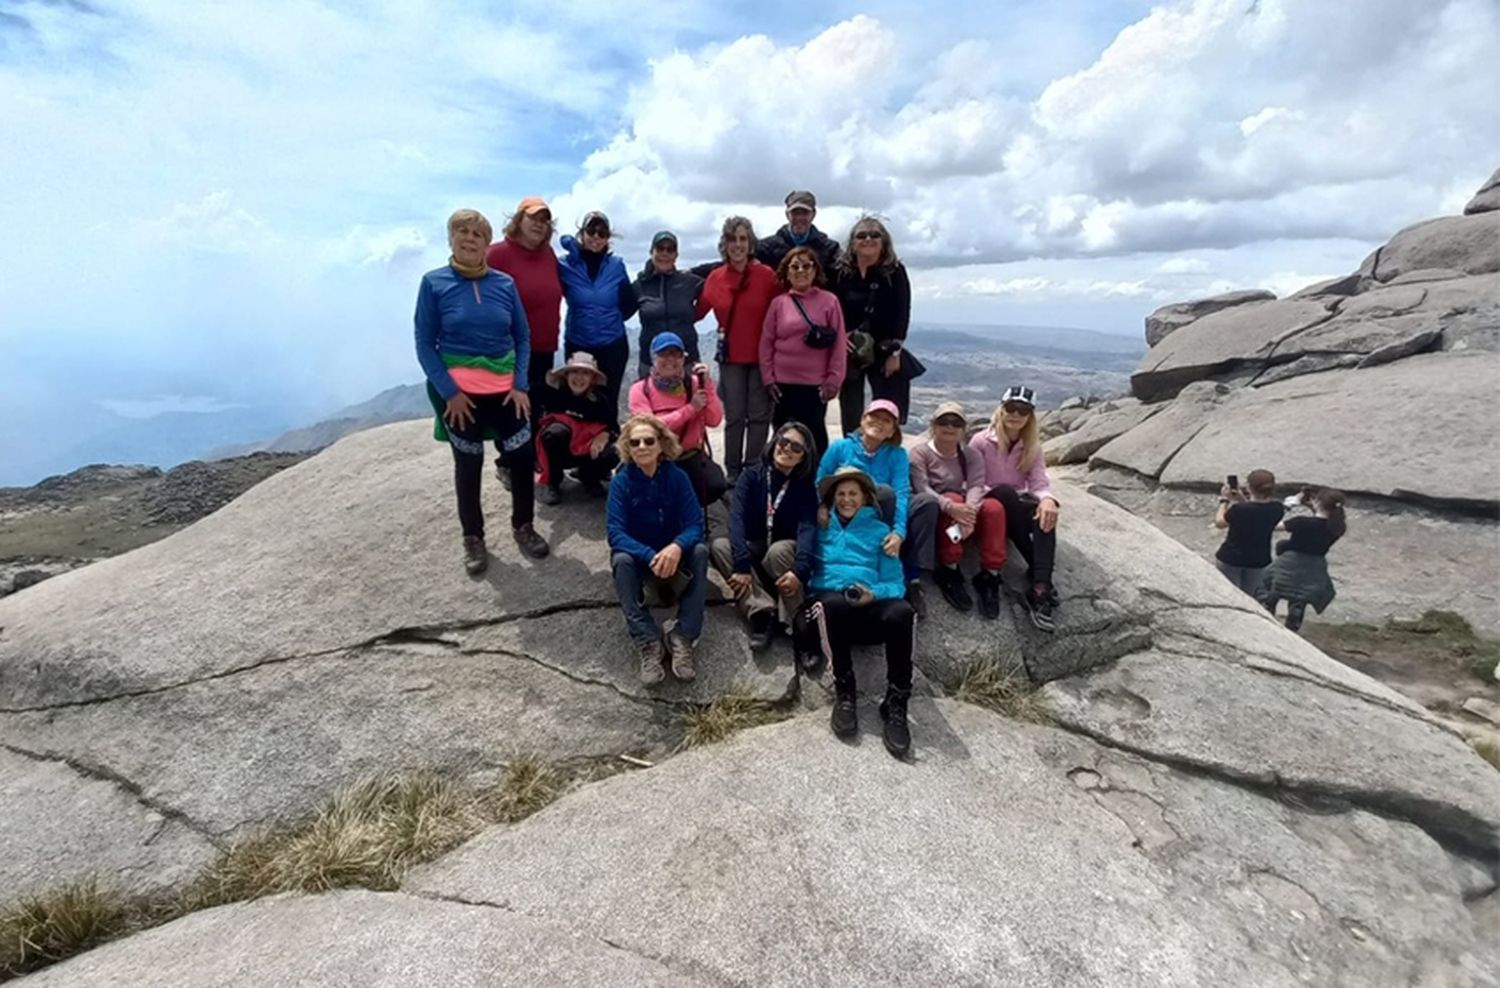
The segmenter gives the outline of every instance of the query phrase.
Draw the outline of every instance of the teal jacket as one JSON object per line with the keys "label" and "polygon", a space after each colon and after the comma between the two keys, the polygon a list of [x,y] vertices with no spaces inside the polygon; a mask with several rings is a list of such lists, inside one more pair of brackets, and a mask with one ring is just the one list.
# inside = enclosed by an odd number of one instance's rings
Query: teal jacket
{"label": "teal jacket", "polygon": [[900,558],[885,555],[881,545],[892,529],[884,523],[875,507],[862,507],[846,524],[832,511],[828,524],[818,531],[816,562],[811,582],[812,589],[817,592],[842,592],[854,583],[868,587],[877,599],[903,598],[906,587]]}
{"label": "teal jacket", "polygon": [[831,443],[820,461],[815,480],[819,484],[828,476],[843,466],[855,466],[867,473],[877,485],[888,485],[893,489],[895,497],[894,531],[905,540],[907,532],[907,518],[911,487],[911,472],[909,456],[905,448],[893,443],[882,444],[873,455],[866,452],[859,434],[855,433]]}

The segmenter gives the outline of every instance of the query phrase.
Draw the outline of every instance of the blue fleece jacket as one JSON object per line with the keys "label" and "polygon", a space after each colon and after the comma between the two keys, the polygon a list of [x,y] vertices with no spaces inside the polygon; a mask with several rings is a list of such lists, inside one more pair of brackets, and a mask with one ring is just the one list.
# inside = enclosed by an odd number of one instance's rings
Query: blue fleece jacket
{"label": "blue fleece jacket", "polygon": [[607,534],[611,552],[626,552],[642,563],[648,564],[657,552],[676,541],[686,555],[704,537],[704,515],[687,473],[674,463],[662,462],[653,476],[647,476],[634,462],[615,473],[610,486],[607,507]]}
{"label": "blue fleece jacket", "polygon": [[426,273],[420,282],[414,317],[416,354],[427,380],[446,402],[460,392],[443,361],[443,354],[499,358],[515,352],[514,391],[527,391],[529,377],[530,329],[512,277],[492,269],[479,279],[468,279],[455,272],[450,265]]}
{"label": "blue fleece jacket", "polygon": [[[772,465],[760,462],[744,469],[738,478],[731,502],[729,533],[734,572],[750,573],[759,559],[752,556],[751,543],[762,551],[774,541],[795,540],[797,545],[793,571],[805,586],[809,581],[814,567],[817,528],[816,521],[818,502],[816,491],[810,479],[789,480]],[[772,480],[771,497],[775,510],[768,534],[766,521],[767,481]],[[774,502],[784,484],[791,484],[778,505]]]}
{"label": "blue fleece jacket", "polygon": [[564,253],[559,262],[559,275],[567,305],[565,328],[565,343],[574,348],[588,349],[604,347],[615,342],[625,334],[624,319],[629,316],[622,314],[622,294],[634,302],[635,294],[623,262],[614,254],[605,254],[596,276],[591,277],[580,246],[574,237],[564,236],[559,240]]}
{"label": "blue fleece jacket", "polygon": [[882,543],[892,529],[883,522],[876,508],[864,506],[846,523],[834,512],[827,525],[818,531],[817,556],[811,586],[816,592],[842,592],[854,583],[869,588],[877,599],[893,599],[905,596],[906,584],[900,559],[883,553]]}
{"label": "blue fleece jacket", "polygon": [[830,444],[819,464],[816,479],[820,485],[822,480],[843,466],[855,466],[869,475],[875,483],[889,485],[895,492],[895,513],[893,530],[904,539],[906,534],[911,482],[909,457],[904,447],[891,443],[881,444],[872,456],[866,451],[859,433],[854,433]]}

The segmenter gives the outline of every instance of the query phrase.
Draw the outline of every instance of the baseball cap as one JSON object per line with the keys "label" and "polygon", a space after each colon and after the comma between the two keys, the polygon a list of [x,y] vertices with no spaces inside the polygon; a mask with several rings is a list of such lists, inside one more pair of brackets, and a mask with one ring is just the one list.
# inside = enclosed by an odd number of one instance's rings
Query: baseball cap
{"label": "baseball cap", "polygon": [[545,211],[550,212],[549,206],[543,198],[536,196],[529,196],[521,199],[517,207],[517,212],[529,216]]}
{"label": "baseball cap", "polygon": [[674,348],[685,352],[685,346],[680,336],[674,332],[668,331],[659,334],[653,341],[651,345],[651,351],[653,355],[660,353],[667,349]]}
{"label": "baseball cap", "polygon": [[651,240],[651,247],[654,248],[665,242],[669,242],[676,246],[678,242],[677,238],[674,233],[669,230],[661,230],[654,234]]}
{"label": "baseball cap", "polygon": [[788,210],[803,208],[815,210],[817,205],[815,196],[812,192],[804,190],[793,190],[785,197],[785,205]]}
{"label": "baseball cap", "polygon": [[930,421],[934,424],[946,416],[956,416],[966,425],[967,419],[962,407],[958,402],[950,400],[940,403],[932,414]]}
{"label": "baseball cap", "polygon": [[1007,388],[1001,398],[1001,404],[1014,403],[1024,404],[1035,409],[1036,404],[1034,389],[1023,386],[1014,385]]}

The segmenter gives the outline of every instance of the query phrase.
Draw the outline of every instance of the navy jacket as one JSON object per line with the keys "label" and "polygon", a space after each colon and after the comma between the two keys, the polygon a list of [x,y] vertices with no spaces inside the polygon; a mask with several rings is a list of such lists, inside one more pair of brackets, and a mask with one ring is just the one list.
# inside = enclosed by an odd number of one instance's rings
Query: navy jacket
{"label": "navy jacket", "polygon": [[635,463],[629,463],[615,474],[610,486],[607,507],[607,534],[611,551],[627,553],[643,564],[648,564],[656,553],[675,541],[686,555],[704,538],[704,514],[688,475],[673,462],[661,462],[654,476],[648,477]]}
{"label": "navy jacket", "polygon": [[560,243],[565,252],[559,261],[559,275],[567,305],[565,328],[565,343],[574,348],[592,351],[616,342],[626,334],[624,320],[634,314],[637,300],[623,262],[616,255],[605,253],[595,275],[591,275],[580,245],[572,236],[562,236]]}
{"label": "navy jacket", "polygon": [[[805,587],[810,581],[816,559],[817,532],[816,519],[818,504],[817,492],[810,479],[788,481],[774,466],[759,462],[742,469],[732,497],[729,524],[729,533],[734,573],[749,573],[771,542],[795,539],[797,546],[793,570]],[[792,484],[776,508],[769,535],[766,530],[767,479],[772,479],[771,497],[773,501],[784,482]]]}

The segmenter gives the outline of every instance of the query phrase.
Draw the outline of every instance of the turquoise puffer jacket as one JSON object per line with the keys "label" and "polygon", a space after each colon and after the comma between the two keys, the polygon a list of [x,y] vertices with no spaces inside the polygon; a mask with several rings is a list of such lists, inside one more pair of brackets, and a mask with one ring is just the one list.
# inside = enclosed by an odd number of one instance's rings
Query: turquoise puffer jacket
{"label": "turquoise puffer jacket", "polygon": [[882,521],[877,509],[867,506],[862,508],[845,524],[834,511],[827,525],[818,531],[817,558],[811,582],[812,590],[819,592],[841,592],[854,583],[868,587],[877,599],[892,599],[904,597],[905,589],[902,565],[899,558],[886,555],[880,546],[893,529]]}

